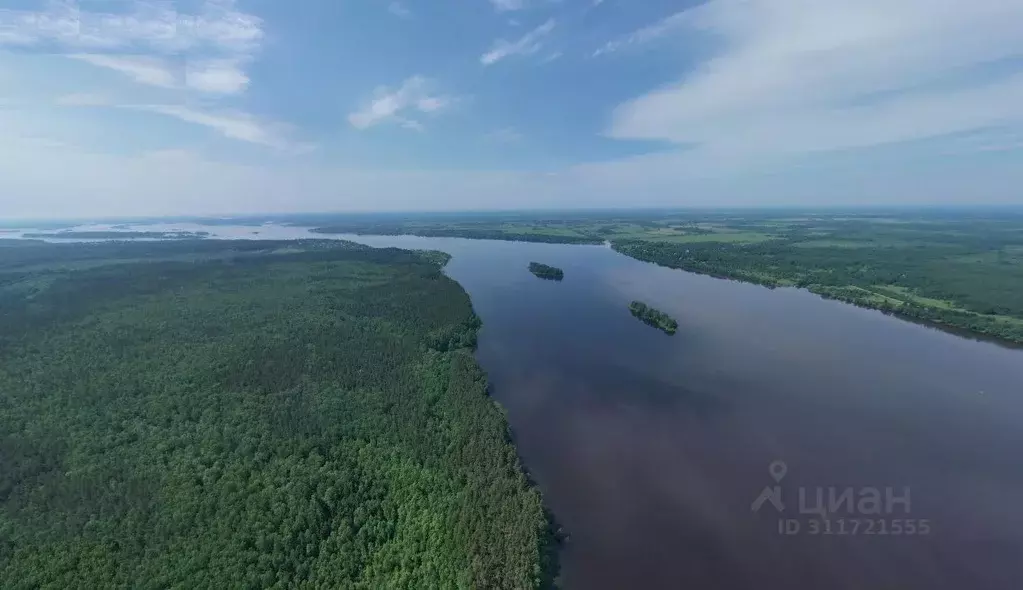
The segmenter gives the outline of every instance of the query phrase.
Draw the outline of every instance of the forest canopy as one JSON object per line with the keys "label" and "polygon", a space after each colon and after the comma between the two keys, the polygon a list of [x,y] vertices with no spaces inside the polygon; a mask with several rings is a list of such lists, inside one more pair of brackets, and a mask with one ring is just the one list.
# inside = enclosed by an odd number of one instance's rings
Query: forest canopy
{"label": "forest canopy", "polygon": [[528,267],[530,272],[539,278],[550,280],[561,281],[564,277],[564,273],[562,269],[535,262],[531,262]]}
{"label": "forest canopy", "polygon": [[522,471],[502,412],[486,394],[486,379],[471,354],[480,324],[463,289],[440,271],[446,257],[393,249],[376,250],[343,242],[261,242],[179,241],[64,246],[34,243],[0,245],[0,587],[183,588],[536,588],[548,580],[550,536],[540,496]]}
{"label": "forest canopy", "polygon": [[672,335],[676,333],[678,326],[677,321],[665,313],[649,306],[643,302],[637,301],[633,301],[630,305],[630,311],[632,315],[650,326],[655,327],[663,331],[667,334]]}

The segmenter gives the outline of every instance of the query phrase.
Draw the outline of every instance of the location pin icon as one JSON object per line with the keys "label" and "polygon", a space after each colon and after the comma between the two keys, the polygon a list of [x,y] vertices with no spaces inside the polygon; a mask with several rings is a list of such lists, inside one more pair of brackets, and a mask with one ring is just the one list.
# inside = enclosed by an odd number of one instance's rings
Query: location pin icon
{"label": "location pin icon", "polygon": [[787,466],[785,462],[779,460],[771,463],[769,467],[769,472],[772,478],[778,483],[787,475]]}

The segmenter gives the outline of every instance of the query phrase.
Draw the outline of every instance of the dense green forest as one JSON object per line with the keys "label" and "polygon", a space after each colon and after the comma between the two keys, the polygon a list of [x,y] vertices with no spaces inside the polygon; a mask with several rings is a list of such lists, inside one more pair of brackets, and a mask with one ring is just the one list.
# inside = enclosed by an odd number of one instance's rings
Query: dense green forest
{"label": "dense green forest", "polygon": [[528,267],[530,272],[539,278],[550,280],[561,281],[564,277],[564,273],[562,269],[535,262],[531,262]]}
{"label": "dense green forest", "polygon": [[630,303],[629,309],[632,315],[647,324],[663,331],[667,334],[672,335],[676,333],[678,326],[677,321],[667,314],[639,301],[634,301]]}
{"label": "dense green forest", "polygon": [[0,588],[537,588],[549,581],[552,542],[540,497],[522,471],[501,409],[486,394],[486,379],[472,356],[479,322],[464,291],[440,271],[445,256],[392,249],[371,249],[344,242],[230,242],[208,241],[66,245],[3,241],[0,250]]}

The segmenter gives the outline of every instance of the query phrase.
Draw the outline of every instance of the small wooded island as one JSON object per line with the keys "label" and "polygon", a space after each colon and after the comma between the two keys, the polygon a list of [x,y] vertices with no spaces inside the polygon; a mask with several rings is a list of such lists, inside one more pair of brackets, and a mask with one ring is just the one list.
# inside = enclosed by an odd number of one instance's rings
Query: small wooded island
{"label": "small wooded island", "polygon": [[539,278],[549,280],[561,281],[564,277],[564,273],[562,269],[535,262],[531,262],[529,266],[529,271]]}
{"label": "small wooded island", "polygon": [[672,335],[676,333],[678,325],[677,321],[667,314],[638,301],[633,301],[630,305],[630,310],[633,315],[647,324],[663,331],[667,334]]}

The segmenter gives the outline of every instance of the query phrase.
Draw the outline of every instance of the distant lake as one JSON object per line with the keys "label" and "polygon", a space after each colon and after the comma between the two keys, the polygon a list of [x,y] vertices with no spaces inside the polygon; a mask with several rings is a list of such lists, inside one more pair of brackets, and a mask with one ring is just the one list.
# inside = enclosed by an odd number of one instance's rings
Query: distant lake
{"label": "distant lake", "polygon": [[[491,381],[495,398],[505,407],[523,460],[569,538],[562,553],[562,580],[567,589],[673,588],[716,589],[1014,589],[1023,585],[1023,352],[959,337],[791,289],[776,290],[685,273],[630,259],[605,247],[521,243],[440,238],[346,236],[369,245],[442,250],[454,255],[446,272],[465,287],[484,323],[477,354]],[[833,491],[854,493],[852,507],[875,491],[895,497],[892,514],[860,510],[814,517],[800,512]],[[133,231],[209,231],[215,236],[262,239],[317,238],[302,227],[207,227],[179,224],[171,226],[132,226]],[[671,337],[631,317],[627,305],[636,298],[670,314],[679,321],[678,333]],[[531,260],[565,269],[563,282],[540,281],[526,269]],[[765,492],[770,492],[756,512],[751,505]]]}

